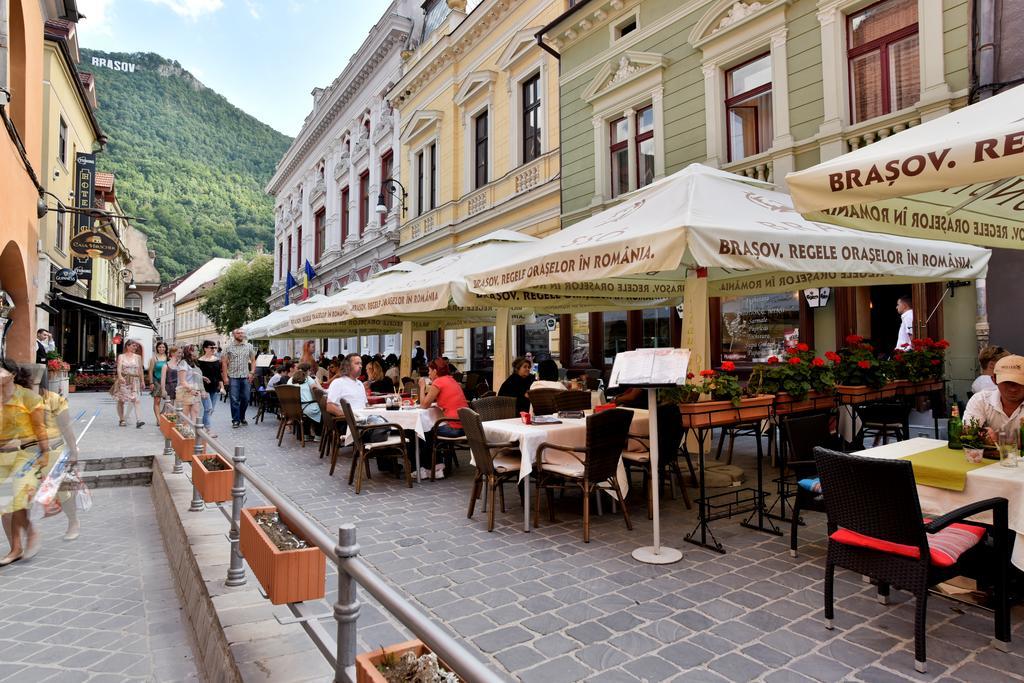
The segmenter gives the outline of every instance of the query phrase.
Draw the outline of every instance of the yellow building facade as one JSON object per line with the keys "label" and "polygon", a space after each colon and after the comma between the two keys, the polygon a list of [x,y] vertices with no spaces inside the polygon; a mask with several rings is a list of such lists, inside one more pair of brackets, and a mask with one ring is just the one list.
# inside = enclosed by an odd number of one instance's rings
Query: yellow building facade
{"label": "yellow building facade", "polygon": [[[397,253],[402,260],[425,263],[495,230],[513,230],[540,237],[560,228],[558,62],[538,46],[534,34],[564,10],[564,0],[483,0],[467,15],[464,1],[437,0],[423,4],[426,17],[418,48],[407,53],[404,74],[387,96],[400,121],[401,181],[407,192],[407,213],[402,225]],[[437,350],[464,368],[485,368],[494,354],[492,331],[482,328],[472,331],[447,331]]]}

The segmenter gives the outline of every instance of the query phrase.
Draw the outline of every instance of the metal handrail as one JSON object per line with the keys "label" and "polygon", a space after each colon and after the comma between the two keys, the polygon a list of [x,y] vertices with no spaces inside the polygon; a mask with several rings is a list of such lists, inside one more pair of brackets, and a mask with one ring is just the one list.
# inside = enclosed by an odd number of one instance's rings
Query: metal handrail
{"label": "metal handrail", "polygon": [[[239,528],[247,481],[281,512],[304,538],[318,547],[338,568],[338,600],[334,605],[333,614],[337,624],[337,653],[333,658],[324,650],[325,657],[335,669],[335,682],[355,683],[356,624],[360,608],[355,586],[360,585],[417,637],[425,643],[460,678],[470,683],[494,683],[504,680],[386,582],[382,576],[358,557],[359,547],[356,540],[356,528],[352,523],[339,526],[337,541],[247,464],[243,447],[236,447],[232,454],[202,427],[185,416],[180,407],[173,407],[178,423],[189,425],[196,435],[194,454],[204,454],[204,443],[221,456],[232,461],[235,470],[232,492],[231,528],[229,533],[231,556],[225,585],[238,586],[247,583],[239,543]],[[182,462],[173,449],[169,438],[165,438],[165,455],[175,454],[174,474],[183,472]],[[205,503],[193,483],[193,499],[189,511],[205,511]],[[170,401],[164,400],[163,406],[174,406]]]}

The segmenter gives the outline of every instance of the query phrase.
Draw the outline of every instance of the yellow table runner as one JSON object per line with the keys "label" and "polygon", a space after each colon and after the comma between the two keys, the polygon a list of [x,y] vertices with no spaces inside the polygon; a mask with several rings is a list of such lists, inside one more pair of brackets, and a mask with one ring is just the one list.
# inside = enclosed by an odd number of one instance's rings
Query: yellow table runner
{"label": "yellow table runner", "polygon": [[993,461],[985,460],[977,464],[968,462],[963,450],[954,450],[947,447],[940,447],[901,458],[911,461],[915,478],[917,484],[943,489],[963,492],[966,485],[966,476],[969,471],[993,464]]}

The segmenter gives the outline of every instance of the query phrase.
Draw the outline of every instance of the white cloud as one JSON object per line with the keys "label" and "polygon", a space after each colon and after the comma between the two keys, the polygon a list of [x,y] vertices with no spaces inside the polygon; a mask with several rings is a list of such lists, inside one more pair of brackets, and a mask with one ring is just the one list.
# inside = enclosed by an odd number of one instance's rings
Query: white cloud
{"label": "white cloud", "polygon": [[108,36],[112,34],[112,21],[113,17],[112,8],[114,0],[78,0],[78,6],[80,11],[85,17],[81,24],[90,36]]}
{"label": "white cloud", "polygon": [[223,0],[146,0],[151,3],[166,6],[175,13],[184,18],[195,20],[206,14],[210,14],[219,10],[223,7]]}
{"label": "white cloud", "polygon": [[261,9],[258,3],[254,0],[245,0],[246,6],[252,18],[257,19],[261,19]]}

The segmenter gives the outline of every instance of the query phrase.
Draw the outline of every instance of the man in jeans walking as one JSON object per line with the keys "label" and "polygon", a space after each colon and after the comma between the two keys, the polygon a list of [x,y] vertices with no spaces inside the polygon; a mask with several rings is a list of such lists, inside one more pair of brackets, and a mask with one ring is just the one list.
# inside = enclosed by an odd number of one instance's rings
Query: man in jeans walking
{"label": "man in jeans walking", "polygon": [[237,428],[241,425],[249,425],[245,418],[251,395],[251,386],[255,373],[255,361],[256,355],[253,346],[245,340],[245,332],[241,329],[235,329],[232,334],[233,338],[224,348],[222,354],[222,377],[224,384],[228,386],[229,390],[232,420],[232,427]]}

